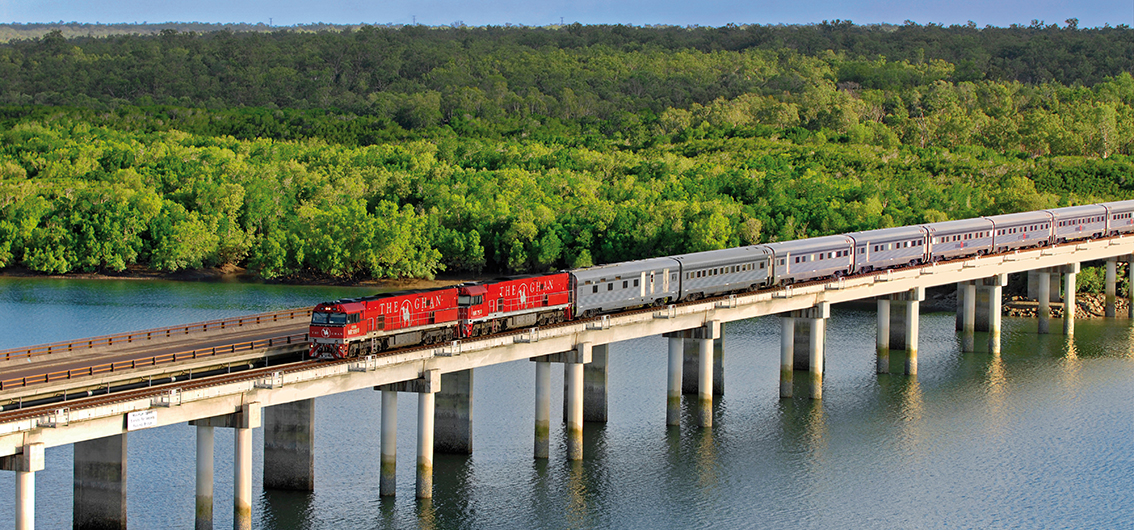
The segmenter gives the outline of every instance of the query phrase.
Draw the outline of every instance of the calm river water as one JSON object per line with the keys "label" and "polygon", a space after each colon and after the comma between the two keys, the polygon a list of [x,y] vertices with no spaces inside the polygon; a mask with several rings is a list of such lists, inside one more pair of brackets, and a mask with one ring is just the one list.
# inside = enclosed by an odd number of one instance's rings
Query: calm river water
{"label": "calm river water", "polygon": [[[560,405],[552,406],[552,459],[531,459],[535,367],[524,361],[476,370],[474,390],[474,456],[436,456],[434,500],[424,504],[414,500],[416,399],[399,399],[398,496],[392,500],[378,498],[380,398],[375,391],[359,391],[316,400],[316,491],[311,495],[264,491],[260,487],[261,451],[254,451],[254,527],[263,529],[442,528],[1129,528],[1134,506],[1134,338],[1129,321],[1079,321],[1072,342],[1061,335],[1036,336],[1034,320],[1005,318],[1002,355],[960,354],[953,313],[922,314],[918,378],[874,375],[874,312],[836,306],[828,325],[824,400],[778,399],[779,323],[774,316],[727,325],[724,396],[718,399],[713,429],[695,429],[691,414],[679,430],[665,427],[666,341],[655,337],[611,345],[608,424],[587,426],[583,463],[566,463]],[[313,304],[324,299],[370,293],[368,289],[217,283],[0,279],[0,348],[155,327]],[[131,433],[128,444],[128,509],[131,528],[193,528],[195,429],[180,425]],[[38,528],[69,528],[72,498],[72,449],[48,448],[46,469],[36,474]],[[216,528],[231,528],[232,435],[218,429],[216,443]],[[13,473],[3,472],[0,477],[0,528],[12,528]],[[553,389],[562,383],[562,371],[553,370]],[[259,429],[253,447],[263,448]]]}

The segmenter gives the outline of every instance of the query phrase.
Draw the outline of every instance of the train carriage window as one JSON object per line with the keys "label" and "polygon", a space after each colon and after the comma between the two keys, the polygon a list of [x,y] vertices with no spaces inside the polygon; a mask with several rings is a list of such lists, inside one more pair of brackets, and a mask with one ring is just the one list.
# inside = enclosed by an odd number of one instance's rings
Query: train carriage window
{"label": "train carriage window", "polygon": [[612,291],[613,289],[613,283],[609,283],[608,286],[608,291]]}
{"label": "train carriage window", "polygon": [[[633,286],[635,287],[639,287],[639,279],[635,279],[633,282]],[[674,279],[676,279],[676,276],[674,276]]]}
{"label": "train carriage window", "polygon": [[593,294],[598,292],[598,285],[594,285],[593,288],[592,294],[593,292]]}
{"label": "train carriage window", "polygon": [[624,289],[628,288],[629,284],[628,281],[623,281],[623,285],[622,288]]}
{"label": "train carriage window", "polygon": [[762,262],[758,265],[760,265],[760,269],[764,269],[765,267],[765,263]]}

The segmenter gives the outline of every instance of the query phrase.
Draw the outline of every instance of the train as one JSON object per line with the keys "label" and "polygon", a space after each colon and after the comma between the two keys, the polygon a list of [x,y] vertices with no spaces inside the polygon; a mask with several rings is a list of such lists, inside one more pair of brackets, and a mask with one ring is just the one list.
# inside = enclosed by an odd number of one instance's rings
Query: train
{"label": "train", "polygon": [[433,289],[402,291],[321,303],[312,310],[309,357],[316,359],[341,359],[410,346],[429,345],[640,308],[791,285],[797,283],[1011,251],[1134,232],[1134,200],[1129,200],[890,228],[615,263],[545,274],[506,277]]}

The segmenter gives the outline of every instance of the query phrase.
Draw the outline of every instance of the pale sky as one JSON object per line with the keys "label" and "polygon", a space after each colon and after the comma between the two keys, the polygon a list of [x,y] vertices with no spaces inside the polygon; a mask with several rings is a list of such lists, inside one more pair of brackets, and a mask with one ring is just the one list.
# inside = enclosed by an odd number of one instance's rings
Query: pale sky
{"label": "pale sky", "polygon": [[837,19],[850,20],[857,24],[914,22],[919,23],[964,24],[971,19],[979,26],[1027,25],[1034,19],[1063,26],[1066,19],[1078,18],[1080,27],[1134,25],[1134,0],[814,0],[632,0],[610,1],[588,0],[567,1],[487,0],[59,0],[0,0],[0,23],[59,22],[111,23],[152,22],[268,23],[286,25],[322,22],[340,24],[373,23],[445,25],[460,21],[471,26],[518,24],[537,26],[577,22],[585,24],[654,24],[720,26],[730,23],[784,24],[805,24]]}

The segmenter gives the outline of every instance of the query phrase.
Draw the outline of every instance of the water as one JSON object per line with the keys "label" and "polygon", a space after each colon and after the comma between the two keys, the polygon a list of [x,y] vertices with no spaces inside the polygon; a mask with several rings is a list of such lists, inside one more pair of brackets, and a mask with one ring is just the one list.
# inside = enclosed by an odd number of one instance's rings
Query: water
{"label": "water", "polygon": [[[874,375],[874,313],[836,306],[828,325],[824,400],[778,399],[779,322],[773,317],[727,324],[724,396],[717,400],[712,430],[695,429],[691,408],[679,430],[665,427],[666,341],[657,336],[611,345],[608,424],[586,426],[583,463],[567,463],[560,405],[552,405],[552,458],[546,462],[531,459],[535,369],[529,361],[477,369],[474,390],[474,456],[436,455],[434,500],[424,504],[413,499],[416,401],[410,394],[399,400],[398,496],[392,500],[378,498],[380,398],[375,391],[360,391],[319,398],[316,403],[316,491],[310,495],[261,490],[261,431],[254,434],[254,528],[693,528],[1093,528],[1126,526],[1134,505],[1134,424],[1134,342],[1129,321],[1079,321],[1072,342],[1061,335],[1037,336],[1034,320],[1005,318],[1001,356],[960,353],[952,313],[922,314],[918,378]],[[305,305],[358,290],[233,284],[0,279],[0,348]],[[129,522],[133,528],[192,528],[194,500],[194,429],[181,425],[130,433],[128,497]],[[69,527],[72,497],[72,448],[48,449],[46,470],[37,473],[37,522],[41,528]],[[231,527],[232,436],[219,429],[216,440],[216,528]],[[13,479],[0,477],[0,514],[12,514]],[[26,316],[61,325],[29,326],[10,322]],[[553,368],[553,389],[562,387],[562,372]],[[0,515],[0,528],[11,528],[13,518]]]}

